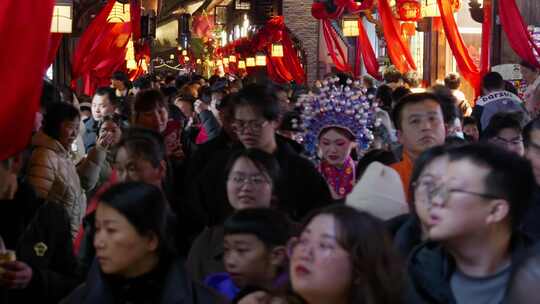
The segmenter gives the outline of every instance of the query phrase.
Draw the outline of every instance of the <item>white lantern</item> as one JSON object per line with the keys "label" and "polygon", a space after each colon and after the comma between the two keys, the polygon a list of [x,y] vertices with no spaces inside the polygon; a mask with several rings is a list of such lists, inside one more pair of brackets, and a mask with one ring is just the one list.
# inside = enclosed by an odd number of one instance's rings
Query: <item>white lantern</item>
{"label": "white lantern", "polygon": [[71,0],[57,0],[54,7],[52,20],[51,25],[51,33],[72,33],[73,11],[73,4]]}

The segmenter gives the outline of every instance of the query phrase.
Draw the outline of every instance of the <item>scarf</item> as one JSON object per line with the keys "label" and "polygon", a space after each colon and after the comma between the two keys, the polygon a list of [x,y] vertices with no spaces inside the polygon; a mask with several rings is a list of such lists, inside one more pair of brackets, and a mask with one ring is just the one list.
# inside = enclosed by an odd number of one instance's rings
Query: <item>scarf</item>
{"label": "scarf", "polygon": [[324,160],[320,162],[319,169],[320,173],[322,174],[328,184],[334,191],[339,197],[343,197],[350,193],[354,186],[356,180],[355,173],[355,166],[352,159],[349,155],[345,160],[343,166],[339,168],[335,166],[330,164]]}

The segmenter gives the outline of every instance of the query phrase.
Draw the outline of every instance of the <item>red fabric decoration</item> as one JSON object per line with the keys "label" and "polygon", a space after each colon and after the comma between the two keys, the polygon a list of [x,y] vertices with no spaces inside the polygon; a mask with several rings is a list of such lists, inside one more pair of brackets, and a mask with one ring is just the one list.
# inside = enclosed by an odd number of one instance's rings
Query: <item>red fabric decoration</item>
{"label": "red fabric decoration", "polygon": [[138,41],[141,37],[141,7],[140,0],[131,0],[130,5],[130,14],[132,26],[133,40],[134,41]]}
{"label": "red fabric decoration", "polygon": [[205,13],[202,14],[194,17],[192,23],[192,25],[193,33],[197,36],[202,39],[206,38],[207,39],[211,38],[212,34],[212,32],[215,26],[213,20]]}
{"label": "red fabric decoration", "polygon": [[[329,20],[322,20],[323,30],[323,35],[325,39],[327,47],[329,54],[338,70],[344,72],[349,72],[352,70],[348,64],[347,59],[344,54],[344,50],[341,47],[337,38],[335,31],[331,25]],[[335,50],[336,48],[339,54],[339,58]]]}
{"label": "red fabric decoration", "polygon": [[48,68],[54,61],[56,57],[57,52],[62,40],[63,34],[61,33],[51,33],[49,41],[48,54],[46,63],[46,68]]}
{"label": "red fabric decoration", "polygon": [[404,21],[416,21],[420,19],[421,17],[421,4],[416,0],[398,0],[396,5],[399,18],[399,20]]}
{"label": "red fabric decoration", "polygon": [[97,87],[109,84],[111,74],[116,70],[126,70],[125,65],[125,60],[126,46],[132,32],[131,22],[117,23],[109,23],[107,19],[116,0],[110,0],[107,4],[89,26],[82,36],[73,55],[72,87],[76,88],[78,78],[83,76],[83,92],[88,95],[93,95],[94,91]]}
{"label": "red fabric decoration", "polygon": [[360,54],[363,59],[364,65],[368,74],[374,77],[375,79],[382,80],[382,77],[379,72],[379,64],[372,46],[362,21],[359,19],[358,23],[359,25],[359,35],[357,38],[357,46],[358,44],[356,68],[355,74],[359,77],[359,68]]}
{"label": "red fabric decoration", "polygon": [[520,58],[540,68],[540,64],[535,56],[533,49],[540,55],[540,49],[537,47],[527,29],[527,27],[514,0],[500,0],[499,7],[499,14],[502,27],[506,34],[511,47]]}
{"label": "red fabric decoration", "polygon": [[453,14],[454,14],[452,6],[450,2],[441,0],[437,0],[441,16],[442,23],[446,34],[447,39],[457,64],[459,71],[463,76],[477,91],[480,87],[481,75],[479,70],[470,56],[466,46],[460,34]]}
{"label": "red fabric decoration", "polygon": [[490,40],[492,29],[492,0],[484,0],[483,7],[483,12],[484,17],[482,27],[482,34],[481,57],[481,66],[480,64],[481,75],[485,75],[490,69],[490,59],[491,53]]}
{"label": "red fabric decoration", "polygon": [[411,70],[416,70],[416,65],[408,47],[401,37],[398,23],[394,18],[388,0],[379,0],[379,12],[381,16],[382,24],[387,45],[388,54],[392,62],[400,72],[404,73]]}
{"label": "red fabric decoration", "polygon": [[54,0],[27,1],[15,0],[1,0],[0,5],[0,37],[2,37],[2,47],[0,47],[0,82],[4,88],[0,105],[0,137],[2,141],[0,145],[0,159],[2,160],[12,156],[23,149],[29,143],[32,130],[34,125],[35,115],[39,108],[39,104],[43,82],[42,78],[46,67],[47,59],[47,47],[49,40],[51,23],[54,4]]}

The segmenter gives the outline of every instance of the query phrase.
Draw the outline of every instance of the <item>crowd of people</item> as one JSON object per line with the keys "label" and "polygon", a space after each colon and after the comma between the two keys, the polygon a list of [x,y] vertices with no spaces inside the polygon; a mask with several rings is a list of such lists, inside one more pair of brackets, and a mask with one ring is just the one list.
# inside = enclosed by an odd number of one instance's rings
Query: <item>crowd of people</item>
{"label": "crowd of people", "polygon": [[327,304],[365,303],[382,304],[409,303],[537,303],[533,288],[540,287],[540,223],[540,70],[523,61],[522,73],[529,86],[522,95],[496,71],[485,74],[482,80],[481,97],[469,101],[460,89],[460,75],[449,74],[442,83],[423,89],[414,73],[402,74],[390,68],[379,83],[367,75],[358,80],[342,73],[329,74],[309,87],[292,84],[275,84],[262,78],[203,77],[199,75],[144,75],[131,82],[123,71],[112,74],[110,86],[97,88],[93,96],[78,95],[68,88],[57,88],[45,80],[32,140],[26,149],[0,162],[0,303],[294,303]]}

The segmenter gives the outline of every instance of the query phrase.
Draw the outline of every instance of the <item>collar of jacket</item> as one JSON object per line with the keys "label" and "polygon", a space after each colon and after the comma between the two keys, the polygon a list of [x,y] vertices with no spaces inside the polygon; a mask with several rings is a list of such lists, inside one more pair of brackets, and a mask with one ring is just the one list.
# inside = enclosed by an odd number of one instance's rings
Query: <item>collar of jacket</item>
{"label": "collar of jacket", "polygon": [[[191,288],[183,266],[183,261],[177,259],[170,263],[168,270],[161,293],[161,303],[183,303],[186,297],[191,294]],[[94,260],[86,281],[88,288],[84,303],[114,304],[112,294],[110,287],[106,282],[96,260]]]}
{"label": "collar of jacket", "polygon": [[46,134],[42,131],[40,131],[36,133],[32,139],[32,145],[35,147],[42,147],[53,151],[58,154],[63,155],[67,157],[69,154],[68,150],[64,147],[63,147],[59,141],[54,139]]}
{"label": "collar of jacket", "polygon": [[[450,284],[451,277],[456,267],[454,260],[438,242],[427,241],[419,245],[411,252],[407,266],[409,275],[416,292],[430,303],[439,303],[452,304],[456,303]],[[511,265],[515,265],[519,261],[520,261],[527,250],[533,243],[532,239],[527,235],[517,231],[512,238],[510,246],[511,250]]]}

